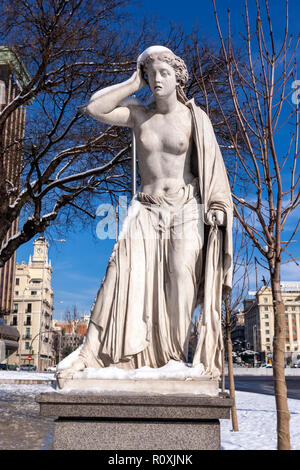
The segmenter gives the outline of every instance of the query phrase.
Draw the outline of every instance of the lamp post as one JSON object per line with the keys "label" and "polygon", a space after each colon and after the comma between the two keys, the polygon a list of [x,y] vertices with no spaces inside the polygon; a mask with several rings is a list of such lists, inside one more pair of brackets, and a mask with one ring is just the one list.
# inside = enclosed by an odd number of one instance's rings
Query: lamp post
{"label": "lamp post", "polygon": [[[47,251],[43,250],[43,264],[42,275],[41,306],[40,324],[39,328],[40,332],[41,332],[41,327],[42,327],[41,323],[43,314],[44,292],[44,279],[46,258],[45,256],[46,252]],[[40,371],[41,367],[41,348],[42,342],[41,333],[39,335],[38,360],[38,371]],[[63,243],[67,241],[64,239],[52,239],[52,241]],[[49,361],[49,351],[47,351],[47,364]],[[48,336],[48,342],[49,340],[50,327],[48,331],[47,330]]]}
{"label": "lamp post", "polygon": [[[32,346],[34,341],[38,336],[40,341],[40,339],[42,335],[43,334],[48,332],[46,331],[39,331],[33,338],[31,341],[29,348],[30,352],[30,355],[34,355],[33,354]],[[39,358],[39,353],[38,356]],[[39,368],[38,369],[39,371]]]}

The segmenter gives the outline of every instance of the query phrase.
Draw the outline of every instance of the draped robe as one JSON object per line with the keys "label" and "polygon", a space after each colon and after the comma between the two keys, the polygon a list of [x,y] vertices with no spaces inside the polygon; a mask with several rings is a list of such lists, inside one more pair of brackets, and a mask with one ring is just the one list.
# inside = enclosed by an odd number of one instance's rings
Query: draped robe
{"label": "draped robe", "polygon": [[[128,214],[108,264],[107,271],[94,303],[86,341],[79,355],[87,367],[103,367],[113,365],[128,368],[135,368],[143,366],[159,367],[171,360],[186,361],[194,308],[201,303],[202,311],[193,365],[202,364],[204,374],[216,377],[220,374],[222,342],[221,323],[221,297],[231,290],[232,266],[232,202],[229,184],[223,159],[210,121],[206,114],[192,100],[186,103],[192,114],[194,147],[192,158],[197,167],[194,181],[190,184],[180,186],[170,194],[160,196],[138,193],[131,203]],[[206,215],[209,209],[222,210],[226,215],[226,226],[221,228],[215,225],[210,227],[206,224]]]}

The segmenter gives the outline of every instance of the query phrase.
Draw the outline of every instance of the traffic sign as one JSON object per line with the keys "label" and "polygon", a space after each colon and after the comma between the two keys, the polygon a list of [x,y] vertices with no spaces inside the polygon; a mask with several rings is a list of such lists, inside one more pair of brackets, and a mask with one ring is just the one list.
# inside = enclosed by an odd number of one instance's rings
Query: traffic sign
{"label": "traffic sign", "polygon": [[29,356],[26,358],[30,361],[33,359],[32,356]]}

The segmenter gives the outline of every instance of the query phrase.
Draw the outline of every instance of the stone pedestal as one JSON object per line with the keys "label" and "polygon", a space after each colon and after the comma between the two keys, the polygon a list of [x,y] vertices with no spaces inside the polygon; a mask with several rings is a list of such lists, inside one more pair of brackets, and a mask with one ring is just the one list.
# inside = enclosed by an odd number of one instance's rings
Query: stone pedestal
{"label": "stone pedestal", "polygon": [[218,379],[210,378],[206,376],[201,376],[197,378],[177,379],[124,379],[120,380],[116,379],[107,379],[91,378],[87,379],[85,378],[57,379],[57,388],[61,390],[76,391],[80,390],[85,392],[90,390],[97,391],[106,392],[107,394],[119,392],[126,393],[143,394],[147,393],[162,395],[172,395],[189,394],[200,396],[219,396],[219,383]]}
{"label": "stone pedestal", "polygon": [[61,392],[45,393],[38,396],[36,400],[40,405],[40,412],[42,416],[56,416],[53,447],[56,450],[220,450],[220,426],[219,419],[230,419],[230,409],[234,402],[225,394],[220,394],[216,397],[188,395],[164,395],[132,393],[122,392],[109,394],[78,391],[66,393]]}

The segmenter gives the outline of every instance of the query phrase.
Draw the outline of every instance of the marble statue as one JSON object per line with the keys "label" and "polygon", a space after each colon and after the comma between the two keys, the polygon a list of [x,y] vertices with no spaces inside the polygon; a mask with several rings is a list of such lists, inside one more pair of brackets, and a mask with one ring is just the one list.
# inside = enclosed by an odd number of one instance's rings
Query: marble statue
{"label": "marble statue", "polygon": [[[132,201],[129,212],[108,264],[107,270],[93,306],[86,339],[78,357],[69,368],[58,372],[60,378],[72,377],[75,373],[89,367],[98,368],[113,366],[128,369],[135,369],[146,365],[157,369],[172,360],[186,362],[193,312],[198,305],[202,305],[201,321],[193,365],[203,364],[203,373],[214,378],[219,377],[221,366],[222,334],[220,321],[222,296],[231,290],[232,266],[232,200],[226,170],[210,120],[202,109],[186,99],[183,89],[189,79],[185,62],[166,47],[153,46],[146,49],[138,58],[136,72],[125,82],[108,87],[95,93],[84,111],[93,118],[108,124],[132,128],[136,138],[139,171],[142,185]],[[153,97],[147,105],[129,98],[144,86],[149,86]]]}

